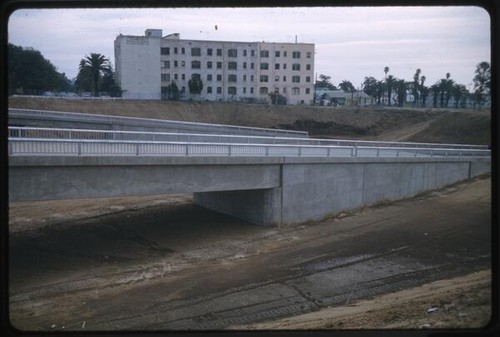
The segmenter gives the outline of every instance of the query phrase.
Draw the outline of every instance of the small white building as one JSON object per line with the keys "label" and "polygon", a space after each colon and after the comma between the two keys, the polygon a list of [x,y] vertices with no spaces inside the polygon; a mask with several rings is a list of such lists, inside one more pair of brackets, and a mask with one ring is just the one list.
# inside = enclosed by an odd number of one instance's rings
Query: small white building
{"label": "small white building", "polygon": [[[194,99],[199,100],[222,101],[270,102],[271,96],[278,94],[286,99],[286,104],[313,104],[314,92],[314,44],[295,43],[242,42],[182,40],[177,32],[163,37],[160,29],[147,29],[144,36],[129,36],[119,35],[115,40],[115,59],[117,80],[123,91],[123,99],[166,99],[169,86],[174,82],[180,91],[180,98],[185,100]],[[200,78],[204,86],[200,95],[193,95],[189,92],[188,81],[192,78]]]}

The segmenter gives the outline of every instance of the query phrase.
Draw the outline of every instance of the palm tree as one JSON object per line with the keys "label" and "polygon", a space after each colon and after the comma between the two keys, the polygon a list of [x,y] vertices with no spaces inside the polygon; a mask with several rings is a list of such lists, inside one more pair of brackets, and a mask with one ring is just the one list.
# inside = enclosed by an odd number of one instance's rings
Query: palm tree
{"label": "palm tree", "polygon": [[388,105],[391,106],[391,102],[392,90],[397,80],[393,75],[389,75],[386,79],[385,81],[386,83],[388,95]]}
{"label": "palm tree", "polygon": [[384,68],[385,77],[383,78],[386,79],[387,75],[388,71],[389,73],[389,68],[390,67],[386,66]]}
{"label": "palm tree", "polygon": [[425,102],[428,92],[428,88],[424,86],[424,85],[426,78],[425,76],[421,76],[420,81],[419,89],[421,93],[421,96],[422,106],[426,107],[425,106]]}
{"label": "palm tree", "polygon": [[86,55],[85,58],[80,61],[79,69],[79,73],[77,77],[77,81],[84,82],[89,81],[91,86],[92,91],[94,96],[98,96],[99,90],[99,83],[101,78],[107,73],[111,72],[110,62],[104,55],[96,53],[91,53],[90,55]]}
{"label": "palm tree", "polygon": [[460,101],[468,94],[468,92],[464,84],[454,84],[452,87],[452,94],[455,100],[455,108],[459,108]]}
{"label": "palm tree", "polygon": [[437,82],[431,86],[430,89],[432,91],[433,95],[433,107],[436,108],[437,108],[438,96],[441,90],[441,87],[440,82]]}
{"label": "palm tree", "polygon": [[398,105],[403,108],[406,97],[407,84],[403,79],[399,80],[396,79],[394,84],[396,89],[397,95]]}
{"label": "palm tree", "polygon": [[419,96],[420,91],[419,88],[419,82],[421,70],[422,69],[418,68],[415,73],[413,79],[414,79],[413,86],[413,92],[414,100],[413,104],[414,106],[418,106]]}

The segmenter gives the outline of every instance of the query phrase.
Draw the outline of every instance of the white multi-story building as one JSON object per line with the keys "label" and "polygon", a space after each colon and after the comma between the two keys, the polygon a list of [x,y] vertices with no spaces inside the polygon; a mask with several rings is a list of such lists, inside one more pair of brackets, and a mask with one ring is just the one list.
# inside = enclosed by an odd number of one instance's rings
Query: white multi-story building
{"label": "white multi-story building", "polygon": [[[314,95],[314,44],[301,43],[236,42],[216,41],[182,40],[178,33],[172,34],[162,37],[162,29],[147,29],[144,36],[129,36],[119,35],[115,41],[115,59],[117,79],[123,91],[123,97],[127,99],[168,99],[169,89],[174,81],[180,92],[180,99],[190,99],[216,101],[237,101],[256,102],[271,101],[271,96],[285,98],[287,104],[312,104]],[[189,90],[188,81],[192,78],[200,78],[204,86],[200,95],[193,95]]]}

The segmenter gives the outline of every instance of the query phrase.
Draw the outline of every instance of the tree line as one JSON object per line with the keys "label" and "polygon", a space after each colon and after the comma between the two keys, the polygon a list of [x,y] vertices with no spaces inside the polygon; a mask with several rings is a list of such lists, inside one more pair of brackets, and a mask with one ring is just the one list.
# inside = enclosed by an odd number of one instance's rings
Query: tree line
{"label": "tree line", "polygon": [[[445,77],[430,86],[425,86],[426,77],[422,75],[421,69],[417,69],[413,77],[413,81],[406,81],[389,74],[390,69],[388,66],[384,67],[384,80],[378,80],[372,76],[365,77],[362,86],[362,91],[373,98],[377,105],[394,105],[402,107],[405,103],[408,93],[413,96],[412,107],[426,107],[428,98],[432,95],[432,106],[436,108],[439,107],[448,107],[451,98],[454,97],[454,108],[464,107],[467,99],[474,101],[474,107],[481,107],[486,101],[490,93],[491,79],[491,68],[489,62],[481,62],[476,66],[475,75],[473,79],[474,87],[474,92],[469,92],[465,85],[455,82],[451,77],[450,73],[446,73]],[[321,74],[315,84],[315,89],[342,90],[348,93],[352,93],[356,92],[354,85],[349,81],[345,80],[338,84],[338,88],[331,83],[331,77],[323,74]]]}
{"label": "tree line", "polygon": [[32,48],[25,48],[12,44],[8,44],[8,94],[42,95],[46,92],[77,92],[81,93],[86,92],[91,92],[93,96],[99,96],[103,91],[111,96],[121,96],[122,92],[120,87],[116,84],[114,71],[108,58],[101,54],[97,53],[91,53],[83,58],[80,62],[78,68],[78,74],[76,78],[73,82],[67,78],[66,74],[58,72],[55,67],[49,60],[45,59],[41,52]]}

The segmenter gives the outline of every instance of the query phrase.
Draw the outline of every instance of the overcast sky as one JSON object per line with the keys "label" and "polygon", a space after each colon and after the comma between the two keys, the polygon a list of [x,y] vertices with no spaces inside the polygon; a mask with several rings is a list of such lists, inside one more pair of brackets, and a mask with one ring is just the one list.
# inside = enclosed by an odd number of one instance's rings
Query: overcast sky
{"label": "overcast sky", "polygon": [[25,9],[14,12],[9,18],[8,27],[9,42],[19,46],[36,48],[62,72],[72,79],[76,76],[79,62],[85,55],[94,52],[104,54],[114,64],[113,42],[118,34],[131,35],[143,35],[147,28],[163,29],[163,34],[180,33],[181,39],[239,41],[294,42],[297,35],[297,42],[315,43],[315,74],[328,74],[335,85],[344,80],[349,80],[358,88],[366,75],[384,79],[384,66],[390,67],[389,74],[410,81],[418,67],[427,79],[426,84],[431,85],[450,71],[452,79],[470,88],[476,65],[482,61],[490,62],[490,18],[486,11],[478,7],[376,7],[320,8],[266,8],[142,9]]}

